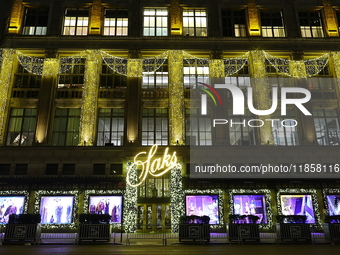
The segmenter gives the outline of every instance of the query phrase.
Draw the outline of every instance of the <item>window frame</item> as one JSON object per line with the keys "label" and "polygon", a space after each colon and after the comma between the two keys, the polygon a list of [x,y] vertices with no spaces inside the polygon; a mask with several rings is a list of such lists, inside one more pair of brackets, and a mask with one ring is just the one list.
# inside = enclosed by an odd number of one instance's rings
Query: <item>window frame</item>
{"label": "window frame", "polygon": [[[89,8],[66,8],[65,10],[63,22],[63,26],[62,35],[65,36],[87,36],[89,33],[90,13],[90,12]],[[71,16],[67,16],[67,11],[76,11],[76,14]],[[81,16],[81,11],[87,11],[87,16]],[[87,26],[80,25],[79,23],[83,24],[83,22],[87,23]],[[71,26],[71,24],[73,20],[75,20],[75,24]],[[78,33],[78,28],[82,28],[80,33]],[[67,20],[67,17],[72,18],[76,18]],[[71,32],[72,27],[74,30],[74,32]],[[70,23],[70,25],[66,25],[66,23]],[[88,19],[86,21],[85,17],[86,18]],[[68,30],[65,29],[69,28],[68,29]]]}
{"label": "window frame", "polygon": [[[283,11],[279,10],[266,11],[262,10],[260,11],[261,23],[261,31],[262,37],[286,37],[285,24],[284,22]],[[282,25],[283,26],[276,26],[274,25],[275,21],[275,19],[279,20],[280,18]],[[264,19],[268,19],[270,24],[264,26],[263,24]],[[280,35],[279,36],[275,36],[276,32]],[[262,17],[264,16],[263,14],[269,15],[266,17]],[[277,16],[275,16],[279,13],[281,15]]]}
{"label": "window frame", "polygon": [[[299,25],[300,29],[301,37],[306,38],[321,38],[325,37],[325,33],[324,29],[323,18],[320,10],[316,10],[318,11],[298,11],[298,15]],[[317,13],[318,17],[318,21],[320,24],[320,26],[312,26],[310,25],[313,18],[310,14]],[[302,12],[307,14],[307,17],[303,19],[308,20],[308,25],[303,26],[301,25],[302,23],[303,17],[301,17]],[[316,37],[313,33],[316,33],[317,35]],[[308,37],[307,34],[307,33],[310,33]],[[317,29],[312,29],[314,27]]]}
{"label": "window frame", "polygon": [[[168,108],[142,108],[141,134],[142,146],[151,146],[155,144],[159,145],[160,146],[165,146],[169,145],[169,112]],[[151,120],[153,124],[153,130],[149,129],[150,122],[149,121]],[[158,124],[160,124],[161,128],[161,130],[157,130]],[[166,125],[165,129],[163,129],[163,125],[165,120],[166,120],[165,126]],[[166,138],[163,139],[163,134],[166,133]],[[144,129],[144,125],[148,125],[146,129]],[[156,138],[160,135],[160,139]],[[157,113],[157,110],[161,111]],[[144,138],[145,133],[146,134],[145,138],[144,140]],[[148,113],[145,112],[148,111]],[[157,142],[160,141],[160,143]]]}
{"label": "window frame", "polygon": [[[43,36],[47,34],[48,25],[49,13],[49,8],[47,7],[40,7],[33,8],[29,7],[25,7],[21,33],[22,35],[37,36]],[[36,25],[32,26],[25,26],[28,17],[30,17],[35,20],[34,21],[33,23]],[[45,17],[46,19],[46,26],[38,26],[39,20],[40,17]],[[44,10],[47,11],[46,14],[43,14],[39,13],[40,10]],[[34,14],[30,13],[30,14],[27,12],[32,11],[34,11],[33,10],[38,12],[36,13]],[[42,29],[41,33],[37,33],[37,29],[40,28]],[[34,31],[32,34],[30,31],[33,27]]]}
{"label": "window frame", "polygon": [[[143,9],[143,36],[169,36],[169,12],[168,8],[164,7],[146,7],[144,8]],[[157,22],[157,18],[163,18],[166,17],[166,26],[159,26],[159,21],[162,20],[161,23],[163,23],[163,19],[158,19],[158,21]],[[157,15],[157,12],[162,10],[166,10],[167,14],[165,15]],[[153,9],[155,13],[154,15],[147,15],[144,13],[148,10],[150,13]],[[148,23],[152,23],[148,26],[145,24],[147,19],[148,17],[149,19]],[[163,34],[164,31],[166,31],[166,34]],[[152,34],[152,29],[154,29],[154,31]],[[146,30],[148,30],[148,33],[146,33]],[[161,34],[158,33],[159,30]],[[152,22],[152,18],[154,19]]]}
{"label": "window frame", "polygon": [[[128,9],[116,8],[106,8],[104,9],[103,18],[103,22],[102,31],[103,36],[128,36],[129,16]],[[118,22],[127,22],[127,25],[125,26],[118,26]],[[114,30],[114,34],[109,33],[107,34],[106,35],[106,30],[107,28],[110,32],[112,28]],[[117,30],[120,30],[118,29],[122,29],[122,31],[126,31],[126,33],[117,34]],[[113,11],[116,13],[114,14],[107,15],[106,12],[109,11]],[[112,27],[111,25],[107,26],[105,25],[107,21],[108,23],[114,22],[114,24]],[[121,14],[120,16],[119,11],[125,11],[127,12],[126,15]],[[115,19],[113,20],[105,20],[107,19]],[[108,16],[114,16],[112,17],[106,17]],[[123,20],[118,20],[121,19]]]}
{"label": "window frame", "polygon": [[[207,37],[208,35],[208,27],[207,10],[204,8],[187,8],[189,9],[184,9],[183,8],[182,13],[183,35],[186,36],[203,37]],[[205,22],[205,26],[198,26],[197,23],[199,22],[197,22],[199,18],[205,18],[205,21],[202,20],[201,22]],[[193,12],[193,16],[185,16],[183,13],[191,11]],[[191,24],[190,23],[190,18],[193,18],[193,26],[185,26],[185,23]],[[198,29],[203,30],[205,29],[205,32],[203,31],[200,32],[206,34],[204,35],[197,35],[197,30],[200,30]],[[205,12],[205,16],[199,16],[195,14],[199,12],[200,12],[200,14],[202,10],[203,11]],[[192,28],[194,32],[195,33],[190,35],[189,31],[191,30]],[[186,17],[188,20],[186,23],[185,19]],[[186,30],[188,30],[187,34],[186,31]]]}

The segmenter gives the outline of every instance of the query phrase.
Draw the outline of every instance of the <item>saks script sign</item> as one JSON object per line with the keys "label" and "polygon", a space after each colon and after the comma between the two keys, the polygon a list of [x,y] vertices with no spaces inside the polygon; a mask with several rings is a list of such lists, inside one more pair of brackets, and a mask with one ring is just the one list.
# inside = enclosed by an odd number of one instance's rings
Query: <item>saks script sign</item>
{"label": "saks script sign", "polygon": [[[157,158],[155,155],[157,151],[158,147],[155,143],[150,149],[149,152],[141,152],[137,154],[134,158],[134,162],[130,165],[127,171],[127,176],[126,178],[127,184],[133,187],[136,187],[140,185],[144,182],[148,175],[155,177],[158,177],[162,176],[178,165],[177,161],[176,152],[174,152],[171,156],[168,152],[170,148],[166,148],[162,157]],[[135,184],[130,182],[133,177],[133,172],[132,172],[135,167],[140,171],[141,171]],[[143,158],[144,160],[140,160]]]}

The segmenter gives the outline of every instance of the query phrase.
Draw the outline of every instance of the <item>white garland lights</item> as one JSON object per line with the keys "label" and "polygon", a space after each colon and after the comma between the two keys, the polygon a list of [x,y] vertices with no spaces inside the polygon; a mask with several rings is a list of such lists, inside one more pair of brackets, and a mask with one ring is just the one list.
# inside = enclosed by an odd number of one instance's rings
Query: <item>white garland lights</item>
{"label": "white garland lights", "polygon": [[[331,53],[327,53],[317,58],[298,61],[276,57],[262,50],[261,51],[265,58],[278,72],[280,74],[291,77],[300,78],[305,78],[317,75],[324,69],[330,59]],[[114,56],[102,50],[97,50],[97,54],[99,54],[105,64],[115,72],[122,75],[129,76],[128,66],[128,62],[132,60],[141,64],[136,66],[142,66],[142,72],[138,72],[133,75],[133,77],[141,77],[145,75],[152,74],[160,68],[165,63],[168,58],[169,51],[166,51],[156,56],[142,59],[133,59]],[[17,57],[21,65],[30,73],[37,75],[48,75],[48,73],[43,71],[43,68],[45,59],[36,57],[29,56],[17,50]],[[223,60],[225,77],[235,74],[243,68],[249,61],[248,59],[250,52],[247,52],[240,56],[232,58],[224,58]],[[86,58],[87,50],[85,50],[77,54],[67,57],[61,57],[59,60],[59,73],[66,73],[74,64],[79,63],[81,58]],[[206,67],[213,66],[212,63],[217,60],[211,60],[194,56],[182,50],[183,58],[190,67]],[[301,66],[303,63],[306,69],[306,74],[295,74],[289,71],[289,66]],[[0,53],[0,63],[1,61],[1,52]]]}
{"label": "white garland lights", "polygon": [[273,223],[273,219],[271,199],[270,190],[268,189],[232,189],[230,190],[229,191],[229,212],[232,216],[234,213],[234,205],[233,196],[237,194],[243,194],[252,195],[254,194],[259,195],[265,195],[266,207],[267,223],[265,224],[259,224],[259,228],[262,229],[269,229],[271,228]]}
{"label": "white garland lights", "polygon": [[78,196],[79,192],[76,190],[63,191],[57,190],[53,191],[41,190],[40,190],[35,192],[35,197],[34,210],[36,214],[39,214],[40,212],[41,197],[44,196],[64,196],[68,195],[69,196],[73,196],[74,200],[73,205],[72,222],[68,224],[57,224],[53,223],[49,224],[43,224],[43,227],[46,228],[50,229],[57,228],[76,228],[75,220],[77,219],[79,198]]}
{"label": "white garland lights", "polygon": [[279,189],[277,193],[277,203],[278,213],[282,214],[282,207],[281,202],[280,195],[284,195],[284,194],[288,195],[295,194],[303,194],[310,195],[312,196],[312,200],[314,212],[316,223],[315,223],[318,228],[321,228],[321,218],[319,210],[317,195],[317,191],[314,189],[305,189],[301,188],[297,189],[292,189],[288,188],[286,189]]}
{"label": "white garland lights", "polygon": [[180,218],[183,214],[184,211],[185,213],[185,207],[183,201],[184,201],[184,197],[182,185],[182,169],[178,167],[171,170],[170,185],[170,197],[171,219],[171,231],[174,233],[178,233],[179,229]]}

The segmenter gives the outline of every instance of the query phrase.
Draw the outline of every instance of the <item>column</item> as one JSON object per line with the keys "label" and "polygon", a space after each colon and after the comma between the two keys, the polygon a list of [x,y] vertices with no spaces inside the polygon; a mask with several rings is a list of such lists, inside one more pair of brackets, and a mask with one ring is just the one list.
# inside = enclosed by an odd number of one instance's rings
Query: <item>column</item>
{"label": "column", "polygon": [[[209,67],[210,85],[213,86],[216,84],[225,84],[225,69],[223,57],[223,51],[211,51],[210,55],[211,59],[209,62]],[[227,141],[229,141],[229,133],[227,128],[223,125],[217,125],[215,129],[215,133],[215,137],[212,141],[217,141],[218,144],[213,145],[219,145],[223,144],[226,145],[231,144]],[[228,102],[224,101],[222,106],[216,107],[213,108],[215,112],[215,119],[226,119],[228,111]],[[220,89],[219,93],[223,99],[227,97],[227,93],[225,89]]]}
{"label": "column", "polygon": [[139,142],[139,132],[138,128],[140,112],[140,97],[141,99],[140,93],[141,87],[142,67],[141,50],[129,50],[129,56],[127,74],[127,82],[126,105],[127,110],[126,115],[126,121],[127,125],[126,130],[126,139],[125,144],[133,145],[135,143]]}
{"label": "column", "polygon": [[287,36],[290,37],[299,37],[301,36],[300,29],[299,25],[298,18],[295,6],[295,0],[284,0],[284,20],[285,28],[287,32]]}
{"label": "column", "polygon": [[8,33],[13,34],[19,34],[21,29],[22,19],[22,9],[23,7],[22,0],[14,0],[13,3],[11,11],[10,20],[9,24]]}
{"label": "column", "polygon": [[55,88],[56,82],[58,78],[59,66],[59,59],[56,58],[57,51],[46,51],[46,57],[44,62],[42,78],[41,85],[39,91],[38,109],[37,120],[36,136],[36,140],[38,144],[47,145],[47,138],[49,127],[51,112],[53,107]]}
{"label": "column", "polygon": [[170,145],[183,145],[185,140],[184,121],[184,96],[183,73],[183,52],[180,50],[169,51],[168,59],[169,67],[169,139]]}
{"label": "column", "polygon": [[[251,65],[254,83],[253,84],[253,100],[255,101],[256,109],[261,110],[266,110],[270,108],[268,95],[269,93],[269,89],[268,80],[266,75],[265,64],[265,59],[263,51],[252,51],[250,55],[251,57]],[[260,145],[274,145],[274,140],[271,128],[271,122],[266,121],[266,119],[271,119],[270,115],[262,115],[257,117],[264,122],[263,126],[259,128],[260,138]]]}
{"label": "column", "polygon": [[258,9],[256,4],[256,0],[248,0],[247,12],[248,16],[248,32],[250,36],[261,36],[261,31],[259,15]]}
{"label": "column", "polygon": [[[295,79],[295,86],[304,88],[308,89],[307,82],[307,76],[305,64],[303,61],[304,52],[300,51],[292,52],[292,57],[295,61],[290,61],[289,65],[289,69],[290,75],[299,79]],[[298,123],[300,129],[299,138],[301,145],[311,145],[316,142],[316,137],[314,124],[314,120],[312,116],[306,116],[298,110],[297,116],[299,120]],[[304,104],[304,105],[308,111],[312,113],[312,102],[310,101]]]}
{"label": "column", "polygon": [[181,10],[179,2],[179,0],[171,0],[170,11],[171,26],[171,30],[170,35],[182,35],[182,19]]}
{"label": "column", "polygon": [[14,63],[16,55],[16,53],[14,49],[3,49],[2,58],[0,78],[0,146],[5,144],[5,140],[4,142],[5,135],[4,131],[9,107],[9,102],[11,83],[11,79],[13,72]]}
{"label": "column", "polygon": [[102,18],[102,1],[100,0],[93,0],[92,4],[90,20],[90,29],[89,34],[92,35],[99,35],[101,34],[101,30],[102,24],[101,26],[102,21],[101,16]]}
{"label": "column", "polygon": [[324,14],[325,20],[324,18],[325,24],[325,28],[326,32],[330,37],[335,36],[339,36],[339,34],[337,20],[335,13],[330,0],[323,0],[323,8]]}
{"label": "column", "polygon": [[97,106],[97,102],[99,82],[99,74],[100,58],[100,54],[95,50],[88,50],[87,53],[85,70],[84,79],[84,83],[82,100],[80,120],[79,141],[79,146],[92,146],[95,140],[96,128]]}

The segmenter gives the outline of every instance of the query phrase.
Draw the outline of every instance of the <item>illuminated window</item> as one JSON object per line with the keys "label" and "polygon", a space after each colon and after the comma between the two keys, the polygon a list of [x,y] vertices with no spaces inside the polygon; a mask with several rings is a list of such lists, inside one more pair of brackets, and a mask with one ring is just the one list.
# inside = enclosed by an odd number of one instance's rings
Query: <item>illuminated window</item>
{"label": "illuminated window", "polygon": [[207,23],[206,10],[202,9],[185,9],[187,10],[183,10],[183,35],[192,36],[207,36]]}
{"label": "illuminated window", "polygon": [[164,63],[160,68],[154,71],[148,71],[150,70],[154,70],[155,68],[154,67],[156,63],[157,65],[157,61],[161,61],[156,59],[151,59],[147,65],[143,65],[143,71],[142,88],[145,89],[152,89],[156,88],[167,89],[168,87],[168,70],[167,59]]}
{"label": "illuminated window", "polygon": [[34,8],[26,8],[25,13],[22,35],[46,35],[48,19],[48,9],[46,8],[40,8],[42,9]]}
{"label": "illuminated window", "polygon": [[317,11],[313,12],[298,12],[300,25],[301,32],[301,36],[304,37],[324,37],[323,27],[322,26],[321,15],[320,11]]}
{"label": "illuminated window", "polygon": [[[245,110],[245,115],[241,117],[237,117],[232,115],[232,110],[228,108],[228,115],[232,117],[234,123],[240,123],[238,124],[234,124],[229,126],[229,130],[230,144],[233,145],[256,145],[256,134],[255,136],[256,131],[254,127],[250,127],[248,124],[249,119],[250,120],[255,118],[254,117],[250,112],[249,110]],[[258,123],[252,123],[252,125],[258,125]],[[242,124],[245,123],[244,125]]]}
{"label": "illuminated window", "polygon": [[[225,84],[232,85],[239,87],[241,89],[245,89],[250,86],[251,86],[249,70],[249,65],[247,64],[245,64],[240,70],[231,76],[225,77]],[[238,66],[234,66],[236,67],[231,66],[229,67],[235,70],[236,70],[240,67]],[[230,91],[227,91],[227,94],[230,99],[231,97],[231,95]]]}
{"label": "illuminated window", "polygon": [[162,145],[168,145],[168,109],[155,108],[149,109],[144,108],[142,114],[142,145],[151,145],[155,144]]}
{"label": "illuminated window", "polygon": [[185,59],[184,62],[183,74],[184,76],[184,87],[187,89],[193,89],[197,88],[199,82],[209,84],[209,67],[208,60],[189,59]]}
{"label": "illuminated window", "polygon": [[75,36],[73,35],[80,36],[84,36],[88,34],[89,13],[88,9],[76,8],[67,8],[65,12],[64,22],[63,35],[70,35]]}
{"label": "illuminated window", "polygon": [[296,118],[295,113],[293,109],[287,109],[287,114],[284,118],[284,122],[281,116],[281,110],[277,110],[277,111],[273,113],[272,118],[273,119],[272,124],[272,131],[275,145],[288,146],[292,146],[299,145],[297,128],[296,124],[293,120],[297,119]]}
{"label": "illuminated window", "polygon": [[[18,67],[17,71],[15,74],[15,79],[13,88],[40,88],[41,82],[41,76],[39,75],[35,75],[29,72],[19,64]],[[28,66],[31,65],[33,65],[33,63],[29,63]],[[37,65],[36,65],[37,67],[39,66]]]}
{"label": "illuminated window", "polygon": [[57,108],[55,112],[53,127],[52,140],[52,146],[77,146],[79,142],[79,137],[80,115],[80,109],[76,108]]}
{"label": "illuminated window", "polygon": [[222,12],[222,18],[223,36],[226,37],[245,37],[246,35],[246,21],[245,10],[225,10],[223,11]]}
{"label": "illuminated window", "polygon": [[35,109],[12,108],[10,112],[9,122],[8,123],[7,140],[6,145],[13,146],[30,146],[34,143],[36,124],[36,118],[37,110]]}
{"label": "illuminated window", "polygon": [[186,145],[196,146],[208,146],[212,145],[212,132],[210,113],[207,114],[209,115],[201,115],[200,113],[201,109],[198,109],[193,108],[189,109],[186,109]]}
{"label": "illuminated window", "polygon": [[59,73],[58,86],[59,89],[63,89],[67,88],[67,89],[71,88],[76,89],[80,89],[83,87],[84,83],[85,64],[86,60],[85,58],[81,58],[79,61],[75,61],[75,63],[67,63],[62,65],[62,68],[66,70],[64,73],[60,74]]}
{"label": "illuminated window", "polygon": [[97,139],[97,146],[119,146],[123,145],[124,135],[124,109],[112,108],[113,109],[108,108],[104,108],[99,110],[98,122]]}
{"label": "illuminated window", "polygon": [[336,109],[314,109],[312,115],[314,119],[314,123],[316,134],[316,138],[319,145],[339,145],[339,138],[340,134],[338,116]]}
{"label": "illuminated window", "polygon": [[285,32],[284,28],[283,15],[281,11],[271,12],[269,12],[261,11],[261,22],[262,36],[265,37],[285,37]]}
{"label": "illuminated window", "polygon": [[145,36],[168,36],[168,10],[164,8],[146,8],[145,7],[144,12],[143,34]]}
{"label": "illuminated window", "polygon": [[127,36],[128,34],[128,10],[124,9],[107,9],[105,10],[104,25],[104,29],[103,33],[104,35],[113,36]]}

